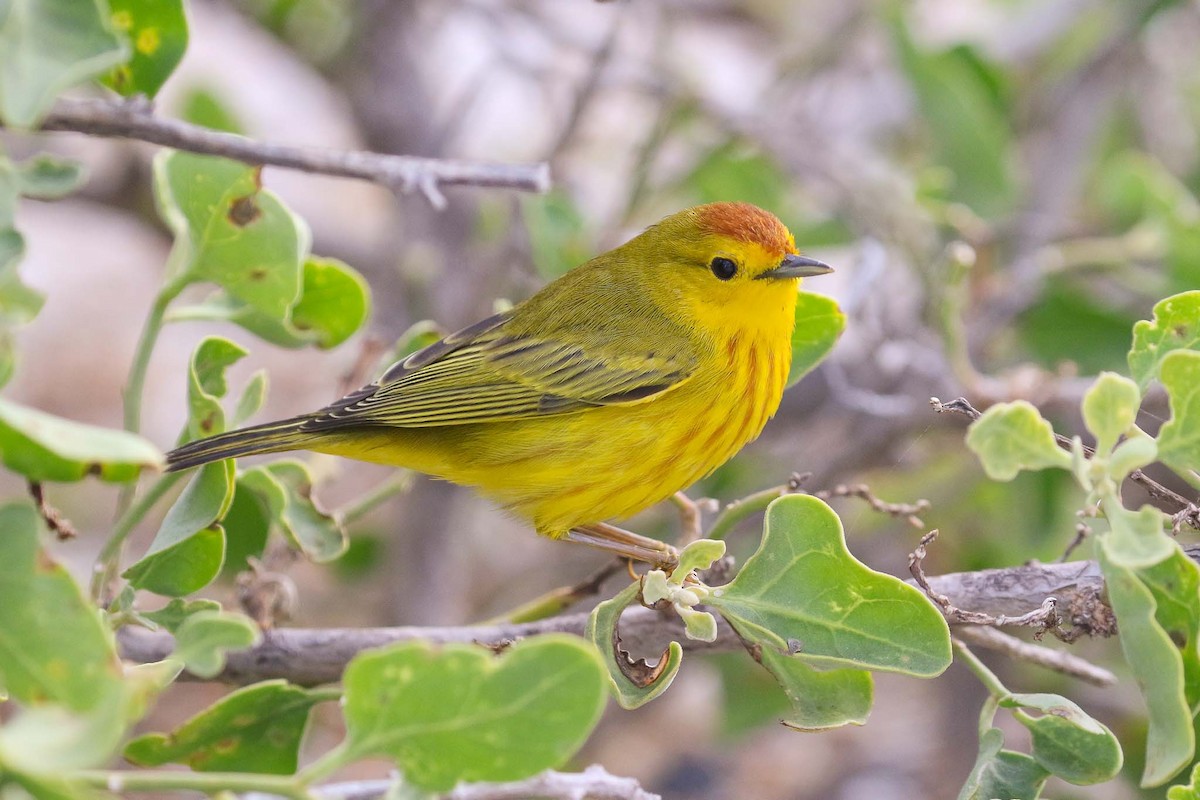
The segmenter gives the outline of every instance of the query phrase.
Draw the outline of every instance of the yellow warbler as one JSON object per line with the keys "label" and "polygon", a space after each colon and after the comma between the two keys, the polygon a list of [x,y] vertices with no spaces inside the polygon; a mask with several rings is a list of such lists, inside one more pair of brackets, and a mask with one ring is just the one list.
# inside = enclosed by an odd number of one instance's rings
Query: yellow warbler
{"label": "yellow warbler", "polygon": [[610,525],[607,520],[624,518],[672,495],[714,470],[754,439],[777,409],[789,370],[798,278],[831,272],[823,263],[797,254],[793,237],[775,215],[745,203],[715,203],[678,211],[623,245],[572,270],[514,308],[467,327],[393,365],[377,381],[316,412],[195,441],[167,454],[170,471],[231,457],[303,449],[409,468],[471,487],[532,522],[541,535],[574,540],[654,563],[670,564],[674,551],[664,544]]}

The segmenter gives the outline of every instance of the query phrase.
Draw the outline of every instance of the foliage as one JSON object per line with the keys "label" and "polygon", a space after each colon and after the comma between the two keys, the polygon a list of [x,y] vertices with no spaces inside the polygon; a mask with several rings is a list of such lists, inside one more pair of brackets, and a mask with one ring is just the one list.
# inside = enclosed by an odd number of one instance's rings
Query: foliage
{"label": "foliage", "polygon": [[[1136,324],[1128,360],[1138,382],[1110,373],[1101,373],[1082,400],[1082,417],[1096,444],[1089,456],[1079,436],[1073,438],[1070,457],[1055,444],[1050,426],[1031,405],[1022,402],[998,404],[973,423],[966,442],[977,453],[989,475],[1006,481],[1022,470],[1056,467],[1070,470],[1086,494],[1084,514],[1094,519],[1095,548],[1121,632],[1121,646],[1146,700],[1150,718],[1143,782],[1147,787],[1163,784],[1192,762],[1195,752],[1193,720],[1197,706],[1200,615],[1200,568],[1165,531],[1173,524],[1165,513],[1147,504],[1134,511],[1123,504],[1119,488],[1131,473],[1158,459],[1184,474],[1200,465],[1193,442],[1200,441],[1200,414],[1194,408],[1200,385],[1200,351],[1186,348],[1197,343],[1187,334],[1189,321],[1179,321],[1170,334],[1162,330],[1179,308],[1196,308],[1195,292],[1165,300],[1155,307],[1156,322]],[[1163,383],[1173,414],[1152,438],[1134,424],[1143,390],[1154,379]]]}
{"label": "foliage", "polygon": [[[348,664],[339,687],[309,688],[274,679],[231,691],[172,730],[130,737],[156,697],[185,672],[197,679],[218,679],[231,655],[261,642],[260,621],[195,595],[277,546],[320,564],[345,555],[357,514],[322,510],[318,465],[289,456],[246,468],[231,459],[195,471],[161,514],[149,546],[125,560],[125,540],[183,480],[177,473],[141,481],[163,464],[160,450],[138,435],[145,374],[162,326],[184,321],[234,325],[267,346],[332,349],[354,340],[371,313],[371,289],[352,265],[313,253],[308,225],[270,188],[261,166],[163,148],[154,156],[150,186],[173,245],[130,372],[123,429],[86,425],[0,398],[0,461],[23,481],[53,484],[98,479],[126,485],[88,596],[55,556],[44,523],[50,512],[21,501],[0,506],[0,690],[8,705],[0,731],[0,797],[87,798],[134,775],[143,789],[264,792],[298,797],[345,765],[387,758],[413,792],[441,792],[463,781],[514,781],[569,762],[595,730],[610,695],[623,710],[643,707],[667,691],[683,667],[684,641],[667,641],[655,666],[631,659],[621,646],[621,614],[648,605],[682,619],[682,639],[709,643],[731,629],[744,646],[729,675],[751,670],[772,682],[772,700],[760,704],[789,728],[810,732],[866,723],[874,701],[874,671],[933,679],[951,663],[951,633],[937,608],[910,584],[868,566],[851,552],[842,521],[826,502],[804,494],[750,496],[684,549],[673,573],[653,569],[593,608],[584,638],[555,634],[530,637],[494,651],[474,645],[406,642],[360,654]],[[1141,782],[1152,788],[1177,778],[1195,758],[1196,711],[1200,708],[1200,569],[1169,533],[1176,521],[1154,505],[1130,506],[1121,489],[1141,468],[1157,463],[1200,488],[1200,291],[1200,215],[1194,183],[1119,137],[1097,155],[1090,223],[1118,230],[1099,250],[1115,249],[1121,262],[1159,256],[1165,269],[1139,295],[1154,317],[1133,324],[1127,376],[1103,370],[1078,405],[1092,448],[1076,435],[1065,448],[1034,403],[998,402],[973,423],[964,440],[994,483],[1031,473],[1068,475],[1083,496],[1080,508],[1120,631],[1119,646],[1145,702],[1148,726]],[[1020,75],[974,43],[926,46],[905,8],[891,3],[880,17],[921,122],[914,141],[896,141],[915,191],[911,204],[964,236],[976,225],[994,234],[1020,206],[1029,182],[1022,174]],[[64,90],[85,82],[129,98],[153,98],[169,80],[188,47],[190,33],[184,0],[0,0],[0,123],[18,130],[35,129]],[[1115,734],[1066,696],[1011,691],[963,646],[957,654],[989,691],[979,722],[979,753],[959,798],[1037,798],[1052,775],[1078,787],[1112,780],[1125,758]],[[694,202],[740,198],[778,209],[807,244],[849,245],[861,233],[808,208],[782,160],[756,146],[740,125],[724,126],[660,193]],[[1095,266],[1097,249],[1063,247],[1053,252],[1058,271],[1017,320],[1013,338],[1045,362],[1068,358],[1085,372],[1112,367],[1113,341],[1128,342],[1132,310],[1115,307],[1071,270]],[[47,155],[15,161],[0,153],[0,387],[18,370],[17,334],[42,308],[43,298],[17,271],[26,250],[16,211],[27,200],[54,200],[77,190],[86,178],[80,165]],[[237,428],[261,408],[268,386],[263,372],[234,387],[227,373],[248,349],[220,335],[199,340],[180,383],[187,395],[179,443]],[[560,190],[519,208],[532,266],[547,280],[593,254],[601,240],[571,192]],[[847,314],[828,296],[800,291],[788,386],[823,364],[846,329]],[[325,58],[349,35],[349,13],[324,0],[280,0],[250,9],[286,41],[308,26]],[[132,667],[118,659],[117,632],[125,625],[167,631],[175,644],[162,661]],[[315,706],[337,699],[346,739],[301,768],[301,751]],[[726,553],[724,535],[754,510],[765,513],[757,548],[728,580],[714,566]],[[188,95],[186,117],[216,130],[242,129],[217,95],[198,88]],[[695,136],[695,103],[665,109],[640,167],[652,160],[664,138]],[[414,326],[385,353],[387,362],[437,340],[439,328],[427,321]],[[1171,414],[1153,437],[1137,425],[1144,399],[1161,387]],[[1029,753],[1006,748],[1001,709],[1029,731]],[[1200,797],[1200,769],[1166,792],[1170,800]],[[657,192],[641,174],[627,212]],[[108,772],[118,754],[144,770]],[[737,681],[729,679],[730,705],[745,700]],[[1144,26],[1163,3],[1129,20]]]}

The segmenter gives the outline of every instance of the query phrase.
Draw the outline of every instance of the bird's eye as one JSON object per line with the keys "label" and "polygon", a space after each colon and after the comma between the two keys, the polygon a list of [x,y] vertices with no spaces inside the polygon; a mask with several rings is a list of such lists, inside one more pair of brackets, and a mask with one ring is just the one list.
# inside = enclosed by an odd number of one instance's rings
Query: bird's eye
{"label": "bird's eye", "polygon": [[719,279],[724,281],[729,280],[735,276],[737,272],[737,265],[733,260],[723,257],[717,257],[711,262],[710,267],[713,274]]}

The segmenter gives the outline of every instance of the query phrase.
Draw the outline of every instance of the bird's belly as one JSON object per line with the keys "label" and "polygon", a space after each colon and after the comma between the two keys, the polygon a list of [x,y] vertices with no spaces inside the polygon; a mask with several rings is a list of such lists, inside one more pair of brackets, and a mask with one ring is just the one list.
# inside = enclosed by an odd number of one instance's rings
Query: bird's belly
{"label": "bird's belly", "polygon": [[379,429],[348,444],[321,449],[361,459],[406,466],[478,489],[484,495],[533,522],[539,532],[557,538],[578,524],[628,517],[686,487],[713,471],[759,434],[778,405],[789,361],[765,348],[749,347],[747,353],[707,375],[696,375],[683,386],[641,403],[599,407],[582,412],[482,424],[419,429]]}

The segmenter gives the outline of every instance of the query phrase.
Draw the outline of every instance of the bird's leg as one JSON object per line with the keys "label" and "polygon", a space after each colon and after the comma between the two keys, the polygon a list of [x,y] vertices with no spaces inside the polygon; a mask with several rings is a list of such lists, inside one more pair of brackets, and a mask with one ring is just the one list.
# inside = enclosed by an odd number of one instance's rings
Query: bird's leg
{"label": "bird's leg", "polygon": [[569,531],[564,539],[607,551],[618,556],[648,563],[655,567],[671,571],[678,563],[678,551],[672,545],[622,529],[606,523],[590,523],[577,526]]}

